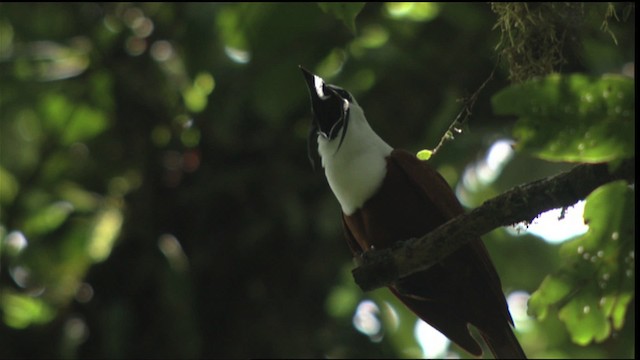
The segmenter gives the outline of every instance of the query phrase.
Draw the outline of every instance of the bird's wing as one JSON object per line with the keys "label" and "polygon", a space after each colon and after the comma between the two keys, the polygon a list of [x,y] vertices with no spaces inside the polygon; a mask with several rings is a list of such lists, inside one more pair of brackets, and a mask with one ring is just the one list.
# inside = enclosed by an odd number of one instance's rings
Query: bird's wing
{"label": "bird's wing", "polygon": [[348,245],[354,257],[358,257],[361,256],[364,251],[358,243],[354,236],[351,232],[346,222],[345,216],[343,213],[342,215],[343,231]]}
{"label": "bird's wing", "polygon": [[[479,355],[481,350],[476,341],[470,336],[464,320],[472,322],[481,332],[491,334],[490,338],[503,338],[506,332],[511,332],[509,326],[512,322],[497,272],[481,239],[477,238],[471,241],[441,262],[441,263],[424,272],[415,274],[399,282],[400,287],[392,290],[401,300],[422,318],[444,333],[470,353]],[[454,193],[441,175],[427,164],[419,160],[412,154],[402,150],[394,150],[389,157],[390,166],[396,166],[401,169],[413,185],[420,189],[425,201],[438,208],[447,220],[464,212]],[[449,304],[437,305],[438,301],[420,300],[421,293],[427,294],[440,293],[440,289],[435,291],[429,283],[440,277],[450,278],[450,281],[459,282],[460,289],[445,290],[446,296],[452,299],[451,295],[459,292],[461,296],[471,295],[474,299],[458,299],[461,305],[466,307],[465,314],[459,314],[461,318],[450,311]],[[402,289],[413,289],[409,297]],[[454,276],[448,272],[456,268]]]}
{"label": "bird's wing", "polygon": [[[421,193],[446,216],[448,220],[464,213],[464,210],[448,184],[440,174],[432,168],[426,162],[419,160],[415,155],[403,150],[395,149],[390,156],[390,160],[399,167],[416,186],[422,190]],[[492,285],[491,291],[496,294],[496,297],[504,300],[500,280],[486,248],[482,241],[480,239],[470,241],[473,251],[478,259],[482,259],[482,264],[486,274],[489,278],[487,282]],[[512,325],[512,320],[506,308],[505,302],[505,315]]]}

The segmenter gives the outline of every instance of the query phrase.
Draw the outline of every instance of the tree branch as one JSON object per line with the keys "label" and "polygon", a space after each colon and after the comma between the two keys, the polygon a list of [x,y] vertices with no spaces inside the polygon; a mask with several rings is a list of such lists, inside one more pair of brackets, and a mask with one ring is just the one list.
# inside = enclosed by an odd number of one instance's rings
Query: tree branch
{"label": "tree branch", "polygon": [[635,183],[635,157],[615,164],[581,164],[568,171],[552,177],[520,185],[496,197],[486,201],[480,206],[447,222],[424,236],[403,241],[390,248],[366,252],[363,256],[363,263],[352,271],[356,283],[366,292],[390,284],[395,281],[419,271],[427,269],[471,240],[489,232],[498,227],[511,225],[523,221],[531,221],[541,213],[551,209],[570,206],[585,198],[594,190],[604,184],[618,180],[625,180],[630,183]]}

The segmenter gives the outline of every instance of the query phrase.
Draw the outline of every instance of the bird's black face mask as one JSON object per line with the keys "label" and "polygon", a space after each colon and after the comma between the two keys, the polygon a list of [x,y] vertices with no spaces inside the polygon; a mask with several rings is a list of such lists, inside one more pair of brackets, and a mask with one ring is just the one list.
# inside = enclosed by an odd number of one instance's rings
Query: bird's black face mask
{"label": "bird's black face mask", "polygon": [[327,84],[319,77],[300,67],[307,84],[312,104],[312,110],[313,118],[312,123],[308,137],[308,149],[309,157],[314,167],[318,156],[314,145],[318,136],[321,136],[329,140],[335,139],[342,128],[342,133],[338,147],[336,151],[340,148],[346,134],[349,118],[349,106],[352,99],[350,94],[342,88],[332,85]]}

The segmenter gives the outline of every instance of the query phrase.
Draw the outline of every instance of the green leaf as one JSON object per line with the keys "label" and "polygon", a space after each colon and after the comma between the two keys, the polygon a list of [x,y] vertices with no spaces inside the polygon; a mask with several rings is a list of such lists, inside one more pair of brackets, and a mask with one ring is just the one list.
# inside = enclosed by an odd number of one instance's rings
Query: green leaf
{"label": "green leaf", "polygon": [[627,307],[635,292],[634,278],[635,274],[634,260],[635,242],[635,210],[634,191],[630,189],[623,180],[600,187],[587,197],[584,216],[589,226],[588,232],[582,236],[564,244],[559,251],[565,265],[555,274],[548,276],[532,295],[529,304],[529,313],[543,320],[552,308],[559,308],[558,316],[565,324],[574,342],[583,345],[596,341],[600,342],[605,340],[611,335],[612,329],[618,330],[622,328]]}
{"label": "green leaf", "polygon": [[54,93],[50,93],[43,98],[40,104],[40,110],[43,120],[44,128],[58,135],[62,133],[70,117],[73,110],[73,106],[67,98],[59,94]]}
{"label": "green leaf", "polygon": [[46,234],[52,232],[63,224],[74,210],[73,205],[65,201],[58,201],[36,212],[25,220],[23,227],[24,233],[30,236]]}
{"label": "green leaf", "polygon": [[418,159],[425,161],[430,159],[433,154],[433,151],[425,149],[421,150],[416,154],[416,155]]}
{"label": "green leaf", "polygon": [[57,192],[61,198],[71,203],[76,211],[81,212],[89,212],[93,211],[99,206],[100,196],[85,189],[79,185],[71,182],[65,182],[60,185]]}
{"label": "green leaf", "polygon": [[70,100],[63,96],[58,94],[51,94],[43,99],[40,107],[44,121],[45,128],[49,130],[57,135],[61,144],[65,145],[69,145],[75,142],[87,140],[100,133],[105,130],[108,124],[106,115],[102,112],[85,104],[74,105]]}
{"label": "green leaf", "polygon": [[570,281],[559,276],[552,275],[548,275],[543,281],[537,291],[533,293],[529,301],[528,311],[530,315],[534,316],[541,320],[547,317],[549,306],[558,302],[565,298],[570,293],[571,289]]}
{"label": "green leaf", "polygon": [[10,172],[0,165],[0,205],[6,205],[12,203],[12,202],[17,194],[20,186],[16,178]]}
{"label": "green leaf", "polygon": [[366,3],[362,2],[346,3],[331,2],[321,2],[317,4],[325,13],[329,13],[333,14],[336,18],[342,20],[343,22],[351,32],[355,34],[356,30],[355,19],[362,9]]}
{"label": "green leaf", "polygon": [[349,263],[349,266],[344,267],[341,272],[340,282],[331,290],[325,301],[325,308],[327,313],[334,318],[348,318],[353,315],[355,309],[361,296],[361,293],[356,285],[353,281],[351,273],[351,267]]}
{"label": "green leaf", "polygon": [[62,144],[69,145],[81,141],[87,140],[99,134],[106,129],[108,122],[104,113],[86,105],[79,105],[74,111],[62,136]]}
{"label": "green leaf", "polygon": [[593,339],[600,342],[608,338],[611,331],[611,326],[606,317],[602,309],[599,305],[594,294],[589,294],[582,291],[560,310],[559,317],[566,325],[574,342],[580,345],[588,345]]}
{"label": "green leaf", "polygon": [[429,21],[435,19],[440,14],[442,6],[441,4],[432,2],[386,2],[384,5],[386,11],[391,18],[401,20],[406,20],[419,22],[424,21]]}
{"label": "green leaf", "polygon": [[0,308],[4,314],[4,323],[10,327],[17,329],[23,329],[33,324],[43,324],[48,322],[54,318],[55,314],[55,310],[48,306],[46,302],[41,299],[26,295],[17,294],[9,291],[5,291],[0,296]]}
{"label": "green leaf", "polygon": [[115,207],[107,207],[97,215],[91,232],[87,246],[87,253],[94,262],[101,262],[108,258],[122,228],[123,220],[123,216],[120,210]]}
{"label": "green leaf", "polygon": [[515,125],[513,134],[518,141],[516,149],[552,161],[589,162],[602,162],[635,156],[635,100],[634,81],[626,77],[614,75],[609,75],[597,78],[579,74],[565,76],[555,74],[524,83],[511,86],[497,93],[492,99],[494,111],[500,115],[515,115],[519,118]]}

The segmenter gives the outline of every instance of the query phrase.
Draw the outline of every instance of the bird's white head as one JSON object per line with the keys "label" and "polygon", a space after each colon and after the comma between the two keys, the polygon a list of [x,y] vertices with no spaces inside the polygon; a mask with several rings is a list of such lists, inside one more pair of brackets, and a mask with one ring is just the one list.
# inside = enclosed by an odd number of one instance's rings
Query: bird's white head
{"label": "bird's white head", "polygon": [[[325,83],[323,79],[300,67],[307,83],[311,100],[313,119],[309,134],[309,155],[313,163],[319,153],[330,186],[341,205],[344,212],[349,215],[359,208],[381,185],[386,173],[386,158],[393,149],[381,139],[372,129],[366,119],[364,112],[355,99],[349,92],[337,86]],[[313,144],[317,142],[317,153]]]}

